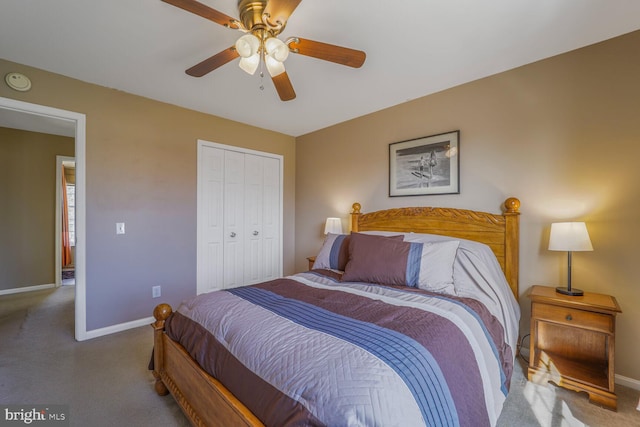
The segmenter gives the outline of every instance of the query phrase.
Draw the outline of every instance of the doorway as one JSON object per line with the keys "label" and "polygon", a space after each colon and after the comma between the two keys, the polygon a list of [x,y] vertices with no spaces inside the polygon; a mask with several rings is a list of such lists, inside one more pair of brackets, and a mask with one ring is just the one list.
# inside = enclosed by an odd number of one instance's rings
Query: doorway
{"label": "doorway", "polygon": [[56,250],[55,255],[55,282],[56,286],[68,285],[75,285],[75,176],[75,157],[61,156],[56,156],[56,193],[55,246]]}
{"label": "doorway", "polygon": [[[79,341],[87,339],[86,320],[86,245],[85,231],[86,217],[85,194],[86,190],[85,171],[86,129],[86,118],[83,114],[6,98],[0,96],[0,125],[10,127],[44,133],[54,133],[62,129],[70,129],[75,139],[75,150],[76,180],[75,193],[76,197],[75,218],[76,243],[75,248],[75,339]],[[6,124],[10,122],[16,125]]]}

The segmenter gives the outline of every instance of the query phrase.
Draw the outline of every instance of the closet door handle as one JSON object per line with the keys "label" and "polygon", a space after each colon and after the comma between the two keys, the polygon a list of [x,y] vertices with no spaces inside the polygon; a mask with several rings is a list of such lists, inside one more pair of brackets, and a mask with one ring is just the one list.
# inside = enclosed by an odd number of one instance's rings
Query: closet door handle
{"label": "closet door handle", "polygon": [[230,237],[234,238],[235,236],[236,238],[236,233],[235,232],[231,232],[230,235]]}
{"label": "closet door handle", "polygon": [[257,231],[253,231],[253,235],[256,236],[260,233]]}

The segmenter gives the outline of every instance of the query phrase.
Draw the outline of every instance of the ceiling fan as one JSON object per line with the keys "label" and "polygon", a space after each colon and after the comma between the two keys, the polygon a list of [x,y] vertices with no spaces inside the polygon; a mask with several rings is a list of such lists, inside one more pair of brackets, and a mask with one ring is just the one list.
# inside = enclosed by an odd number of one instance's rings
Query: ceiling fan
{"label": "ceiling fan", "polygon": [[365,52],[325,43],[291,36],[283,42],[277,36],[283,31],[290,16],[302,0],[238,0],[239,20],[229,16],[195,0],[161,0],[167,3],[193,13],[228,28],[245,32],[234,45],[187,69],[186,73],[195,77],[200,77],[239,57],[241,57],[239,67],[250,74],[254,74],[261,62],[266,66],[281,100],[286,101],[294,99],[296,95],[290,80],[284,67],[284,63],[290,52],[357,68],[362,66],[366,58]]}

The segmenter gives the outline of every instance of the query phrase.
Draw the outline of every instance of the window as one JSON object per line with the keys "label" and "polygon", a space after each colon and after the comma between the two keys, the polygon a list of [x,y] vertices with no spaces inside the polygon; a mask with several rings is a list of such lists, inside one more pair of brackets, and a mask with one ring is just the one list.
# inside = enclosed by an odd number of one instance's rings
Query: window
{"label": "window", "polygon": [[75,184],[67,184],[66,187],[67,198],[68,210],[68,219],[69,237],[69,242],[71,247],[75,246]]}

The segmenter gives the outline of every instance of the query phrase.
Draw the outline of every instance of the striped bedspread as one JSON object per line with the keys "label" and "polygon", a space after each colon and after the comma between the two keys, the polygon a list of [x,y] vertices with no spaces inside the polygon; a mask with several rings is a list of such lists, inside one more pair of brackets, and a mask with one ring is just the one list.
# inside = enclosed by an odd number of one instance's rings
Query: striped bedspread
{"label": "striped bedspread", "polygon": [[183,304],[166,322],[166,330],[171,338],[181,343],[202,367],[219,380],[268,426],[303,426],[316,425],[339,426],[489,426],[495,424],[507,394],[513,363],[513,351],[505,342],[503,325],[480,303],[472,299],[447,296],[411,288],[340,282],[335,274],[328,271],[316,270],[269,282],[201,295]]}

